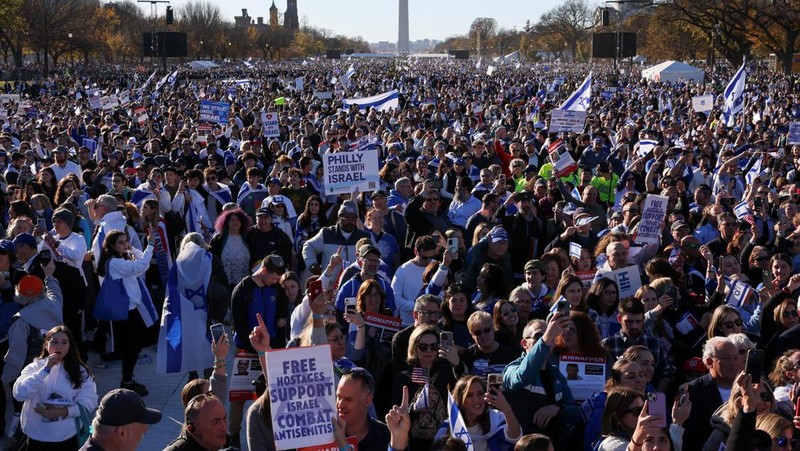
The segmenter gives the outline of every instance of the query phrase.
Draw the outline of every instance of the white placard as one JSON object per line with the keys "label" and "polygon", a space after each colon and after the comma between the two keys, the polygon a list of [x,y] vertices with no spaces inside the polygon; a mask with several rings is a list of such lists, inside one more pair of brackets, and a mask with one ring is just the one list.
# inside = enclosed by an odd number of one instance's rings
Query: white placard
{"label": "white placard", "polygon": [[560,110],[556,109],[551,112],[550,132],[572,132],[583,133],[587,114],[587,111],[580,111]]}
{"label": "white placard", "polygon": [[787,144],[792,145],[796,144],[800,144],[800,122],[791,122],[789,125],[789,131],[787,139]]}
{"label": "white placard", "polygon": [[283,349],[266,352],[266,361],[274,442],[277,450],[284,450],[329,443],[334,439],[331,418],[336,415],[336,388],[334,384],[334,374],[329,345]]}
{"label": "white placard", "polygon": [[650,244],[659,243],[661,236],[661,225],[664,221],[666,214],[669,198],[664,196],[648,194],[643,207],[642,216],[638,226],[635,242],[638,243]]}
{"label": "white placard", "polygon": [[573,354],[561,354],[559,357],[559,367],[561,374],[566,376],[567,383],[575,400],[579,402],[588,399],[595,393],[603,391],[605,382],[606,361],[604,357],[591,357]]}
{"label": "white placard", "polygon": [[710,94],[708,95],[698,96],[692,97],[692,109],[696,112],[702,112],[706,113],[712,111],[714,104],[714,96]]}
{"label": "white placard", "polygon": [[280,137],[280,132],[278,114],[274,112],[262,112],[262,126],[263,136],[268,137]]}
{"label": "white placard", "polygon": [[372,149],[365,151],[354,151],[330,153],[323,154],[324,179],[325,195],[336,195],[342,193],[351,193],[357,190],[363,192],[370,192],[378,189],[379,184],[378,165],[378,153]]}

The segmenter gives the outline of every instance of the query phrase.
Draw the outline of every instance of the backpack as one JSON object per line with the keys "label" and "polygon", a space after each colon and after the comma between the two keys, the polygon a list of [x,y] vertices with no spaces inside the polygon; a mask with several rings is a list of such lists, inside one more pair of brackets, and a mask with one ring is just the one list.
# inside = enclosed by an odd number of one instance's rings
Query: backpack
{"label": "backpack", "polygon": [[[26,343],[27,347],[25,360],[22,367],[26,366],[32,362],[41,352],[43,345],[43,335],[40,329],[36,328],[28,323],[28,333]],[[16,314],[12,319],[9,326],[22,317]]]}

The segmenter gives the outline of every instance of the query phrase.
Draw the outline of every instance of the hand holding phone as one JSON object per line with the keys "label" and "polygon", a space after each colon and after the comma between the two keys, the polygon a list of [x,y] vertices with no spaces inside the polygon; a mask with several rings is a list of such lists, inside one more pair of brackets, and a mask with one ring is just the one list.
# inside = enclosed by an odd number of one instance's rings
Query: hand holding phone
{"label": "hand holding phone", "polygon": [[219,342],[220,337],[222,337],[225,332],[224,327],[222,323],[215,323],[217,324],[213,324],[210,326],[210,330],[212,337],[212,338],[215,343]]}
{"label": "hand holding phone", "polygon": [[648,415],[660,417],[652,422],[650,426],[661,428],[665,428],[667,415],[666,410],[666,400],[664,394],[655,392],[648,392],[647,395]]}
{"label": "hand holding phone", "polygon": [[760,383],[764,361],[764,351],[757,349],[751,349],[747,351],[745,369],[745,373],[751,376],[752,383]]}

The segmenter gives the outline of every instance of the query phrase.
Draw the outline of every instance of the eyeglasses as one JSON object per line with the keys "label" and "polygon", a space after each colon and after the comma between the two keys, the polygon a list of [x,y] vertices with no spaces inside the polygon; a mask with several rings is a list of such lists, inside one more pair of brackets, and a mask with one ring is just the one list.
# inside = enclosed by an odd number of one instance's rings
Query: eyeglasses
{"label": "eyeglasses", "polygon": [[490,334],[488,333],[492,332],[492,327],[488,327],[481,330],[477,330],[471,331],[471,334],[476,337],[479,337],[484,334]]}
{"label": "eyeglasses", "polygon": [[782,315],[783,318],[796,318],[799,316],[797,310],[792,310],[790,311],[784,311]]}
{"label": "eyeglasses", "polygon": [[436,311],[417,310],[417,313],[421,315],[422,316],[429,318],[437,318],[440,316],[440,312]]}
{"label": "eyeglasses", "polygon": [[515,315],[518,311],[518,309],[514,307],[511,308],[511,309],[501,312],[501,316],[506,317],[513,315]]}
{"label": "eyeglasses", "polygon": [[420,351],[424,352],[433,351],[438,351],[439,347],[439,343],[417,343],[416,348]]}
{"label": "eyeglasses", "polygon": [[739,319],[732,321],[726,321],[721,323],[722,327],[728,329],[732,329],[735,327],[741,327],[744,323]]}

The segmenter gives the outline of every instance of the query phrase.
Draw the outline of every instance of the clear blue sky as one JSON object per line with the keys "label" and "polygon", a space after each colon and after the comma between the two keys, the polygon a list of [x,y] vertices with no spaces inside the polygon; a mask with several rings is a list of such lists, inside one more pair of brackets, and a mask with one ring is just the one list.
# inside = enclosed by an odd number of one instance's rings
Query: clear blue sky
{"label": "clear blue sky", "polygon": [[[491,17],[497,20],[499,27],[521,29],[527,19],[536,22],[541,14],[561,4],[565,0],[409,0],[410,40],[427,38],[443,40],[447,37],[466,33],[473,19],[477,17]],[[298,10],[301,23],[306,19],[309,25],[328,29],[336,34],[351,36],[360,36],[370,42],[385,41],[396,42],[398,34],[398,0],[298,0]],[[227,20],[233,21],[233,16],[241,15],[241,9],[246,7],[251,18],[261,16],[268,22],[271,0],[230,0],[222,2],[206,0],[218,4]],[[286,8],[286,0],[276,0],[275,4],[282,14]],[[177,9],[188,0],[172,0],[172,6]],[[149,5],[142,4],[143,9],[149,14]],[[163,14],[164,6],[159,4],[159,14]],[[597,2],[589,0],[590,5]]]}

